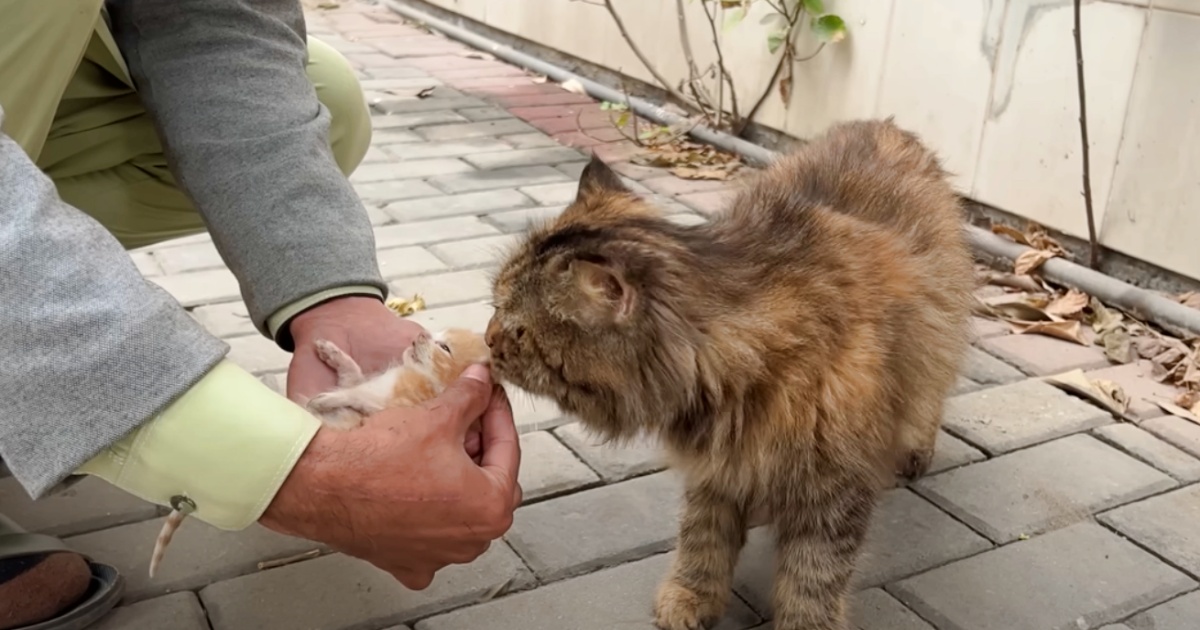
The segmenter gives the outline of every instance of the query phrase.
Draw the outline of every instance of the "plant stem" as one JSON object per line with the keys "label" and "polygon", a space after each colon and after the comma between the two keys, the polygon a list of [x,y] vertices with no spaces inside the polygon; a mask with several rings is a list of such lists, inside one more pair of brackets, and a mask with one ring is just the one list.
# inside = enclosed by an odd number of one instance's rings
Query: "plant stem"
{"label": "plant stem", "polygon": [[1099,269],[1100,249],[1096,233],[1090,177],[1090,163],[1086,105],[1086,98],[1081,30],[1081,0],[1074,0],[1074,26],[1075,54],[1076,58],[1078,91],[1080,110],[1080,123],[1082,147],[1083,189],[1089,237],[1090,253],[1089,264],[1092,269]]}
{"label": "plant stem", "polygon": [[702,7],[709,22],[713,45],[717,60],[717,64],[720,74],[718,78],[718,99],[717,107],[719,111],[724,105],[722,84],[728,85],[732,119],[735,125],[740,125],[741,118],[733,79],[726,66],[720,42],[718,29],[716,23],[716,9],[710,14],[707,3],[702,2]]}
{"label": "plant stem", "polygon": [[673,87],[655,68],[630,36],[624,23],[614,6],[612,0],[603,0],[603,4],[613,19],[622,37],[629,46],[631,50],[657,82],[674,98],[686,106],[690,101],[685,95]]}

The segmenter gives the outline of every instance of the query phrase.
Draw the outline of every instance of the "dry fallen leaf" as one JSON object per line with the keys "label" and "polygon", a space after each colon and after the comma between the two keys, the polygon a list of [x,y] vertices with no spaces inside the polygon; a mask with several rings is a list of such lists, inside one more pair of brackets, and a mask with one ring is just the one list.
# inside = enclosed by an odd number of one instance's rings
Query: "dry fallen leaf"
{"label": "dry fallen leaf", "polygon": [[431,86],[422,89],[416,93],[417,98],[420,99],[428,98],[436,90],[436,86]]}
{"label": "dry fallen leaf", "polygon": [[1200,425],[1200,416],[1171,402],[1166,401],[1156,397],[1150,400],[1168,413],[1188,420]]}
{"label": "dry fallen leaf", "polygon": [[1002,224],[993,224],[991,228],[993,233],[1006,236],[1018,243],[1029,246],[1029,243],[1024,234],[1018,230],[1009,226]]}
{"label": "dry fallen leaf", "polygon": [[1075,289],[1072,289],[1065,294],[1055,299],[1048,304],[1045,310],[1048,314],[1064,317],[1071,317],[1080,313],[1089,304],[1089,296]]}
{"label": "dry fallen leaf", "polygon": [[998,318],[1011,322],[1021,322],[1028,323],[1042,321],[1052,322],[1058,320],[1041,309],[1031,304],[1025,299],[1015,296],[1005,295],[996,300],[980,300],[976,298],[987,312]]}
{"label": "dry fallen leaf", "polygon": [[530,80],[536,84],[543,84],[548,81],[548,77],[544,75],[536,75]]}
{"label": "dry fallen leaf", "polygon": [[426,306],[424,299],[419,295],[414,295],[412,299],[391,298],[386,302],[386,306],[400,316],[405,317],[421,310],[424,310]]}
{"label": "dry fallen leaf", "polygon": [[1096,298],[1092,297],[1088,307],[1091,311],[1091,315],[1085,318],[1085,322],[1089,324],[1098,335],[1121,324],[1123,317],[1121,313],[1111,310],[1106,307]]}
{"label": "dry fallen leaf", "polygon": [[560,84],[560,87],[566,91],[582,95],[586,95],[587,93],[582,83],[575,79],[570,79]]}
{"label": "dry fallen leaf", "polygon": [[1177,300],[1182,304],[1191,308],[1200,309],[1200,292],[1196,291],[1191,291],[1177,296]]}
{"label": "dry fallen leaf", "polygon": [[1014,262],[1014,273],[1021,275],[1027,275],[1041,266],[1046,261],[1056,256],[1055,252],[1044,250],[1028,250],[1020,255]]}
{"label": "dry fallen leaf", "polygon": [[1114,414],[1131,423],[1135,420],[1126,414],[1131,401],[1129,395],[1118,385],[1111,381],[1103,379],[1090,380],[1080,368],[1071,371],[1053,376],[1045,377],[1046,382],[1076,394],[1083,396],[1107,409]]}
{"label": "dry fallen leaf", "polygon": [[1115,363],[1126,364],[1131,363],[1138,358],[1133,346],[1132,340],[1128,332],[1122,327],[1117,327],[1106,331],[1098,335],[1096,341],[1103,347],[1106,357]]}
{"label": "dry fallen leaf", "polygon": [[490,61],[495,60],[495,57],[491,54],[479,51],[464,51],[459,55],[466,58]]}
{"label": "dry fallen leaf", "polygon": [[1032,322],[1027,325],[1013,323],[1018,329],[1018,334],[1040,334],[1080,344],[1086,346],[1090,345],[1082,336],[1082,330],[1080,322],[1073,320],[1066,321],[1052,321]]}

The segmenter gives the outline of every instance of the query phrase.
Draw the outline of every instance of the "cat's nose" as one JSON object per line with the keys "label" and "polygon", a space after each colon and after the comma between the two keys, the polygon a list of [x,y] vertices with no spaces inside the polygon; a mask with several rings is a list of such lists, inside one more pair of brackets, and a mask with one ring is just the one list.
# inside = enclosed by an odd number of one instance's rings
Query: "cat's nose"
{"label": "cat's nose", "polygon": [[494,317],[490,319],[485,332],[485,342],[490,348],[495,349],[500,337],[501,329],[498,319]]}

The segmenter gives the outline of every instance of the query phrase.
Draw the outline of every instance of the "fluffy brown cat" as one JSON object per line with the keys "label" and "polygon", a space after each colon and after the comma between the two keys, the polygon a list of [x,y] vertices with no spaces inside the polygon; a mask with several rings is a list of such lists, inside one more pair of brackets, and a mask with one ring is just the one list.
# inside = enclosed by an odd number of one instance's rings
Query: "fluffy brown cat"
{"label": "fluffy brown cat", "polygon": [[734,570],[752,512],[773,524],[778,559],[773,594],[774,630],[845,630],[848,587],[878,494],[900,474],[914,479],[928,470],[944,405],[967,347],[973,272],[957,199],[936,156],[890,120],[843,123],[760,173],[709,224],[685,227],[675,224],[629,190],[607,166],[594,157],[582,175],[576,199],[559,217],[534,229],[502,265],[494,283],[494,314],[486,333],[497,378],[550,398],[592,430],[616,442],[647,432],[657,436],[687,483],[676,561],[656,597],[655,622],[664,630],[696,630],[724,615]]}
{"label": "fluffy brown cat", "polygon": [[[437,396],[471,364],[490,362],[490,352],[481,334],[465,329],[449,328],[436,333],[421,333],[403,353],[401,362],[373,376],[366,376],[356,361],[335,344],[327,340],[318,340],[315,345],[319,358],[338,374],[336,389],[316,395],[305,403],[306,409],[328,426],[345,431],[359,426],[365,416],[390,408],[415,406]],[[186,517],[186,513],[174,508],[158,534],[149,564],[149,576],[153,578],[175,533]]]}

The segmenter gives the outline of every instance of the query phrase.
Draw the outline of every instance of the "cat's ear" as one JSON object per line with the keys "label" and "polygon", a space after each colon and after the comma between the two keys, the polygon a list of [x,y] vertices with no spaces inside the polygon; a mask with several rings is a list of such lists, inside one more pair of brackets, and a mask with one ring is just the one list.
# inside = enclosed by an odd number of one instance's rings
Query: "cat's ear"
{"label": "cat's ear", "polygon": [[597,156],[593,155],[589,162],[582,171],[577,194],[576,201],[580,202],[595,195],[606,193],[610,194],[630,192],[618,174],[614,171]]}
{"label": "cat's ear", "polygon": [[624,322],[632,313],[635,297],[632,286],[628,282],[621,271],[607,264],[578,259],[574,259],[570,265],[570,271],[576,284],[585,298],[585,303],[581,306],[588,311],[582,314],[589,319],[617,322]]}

